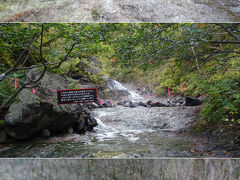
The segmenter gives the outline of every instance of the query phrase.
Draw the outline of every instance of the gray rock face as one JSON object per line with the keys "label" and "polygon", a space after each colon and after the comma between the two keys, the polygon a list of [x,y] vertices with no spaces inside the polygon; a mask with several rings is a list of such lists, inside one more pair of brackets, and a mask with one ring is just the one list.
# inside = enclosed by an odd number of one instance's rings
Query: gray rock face
{"label": "gray rock face", "polygon": [[113,104],[109,101],[105,101],[107,102],[103,103],[102,107],[104,108],[113,107]]}
{"label": "gray rock face", "polygon": [[[62,89],[68,89],[68,85],[66,79],[58,75],[52,74],[47,72],[40,82],[38,83],[38,87],[36,87],[36,95],[29,89],[25,89],[19,93],[19,100],[11,105],[5,117],[6,129],[6,133],[13,138],[18,139],[27,139],[36,136],[40,136],[44,129],[48,129],[51,133],[51,134],[58,133],[63,131],[67,131],[68,128],[75,125],[79,120],[82,110],[82,106],[79,104],[57,105],[56,91]],[[27,79],[36,79],[39,75],[39,71],[35,69],[27,73]]]}
{"label": "gray rock face", "polygon": [[228,11],[229,11],[234,14],[234,15],[239,17],[240,15],[240,1],[238,0],[213,0],[217,3],[220,4],[221,7]]}
{"label": "gray rock face", "polygon": [[140,101],[139,104],[139,106],[147,107],[147,104]]}
{"label": "gray rock face", "polygon": [[[53,22],[132,22],[166,22],[170,23],[179,22],[239,22],[239,9],[240,5],[238,0],[163,0],[162,1],[156,0],[80,0],[57,0],[53,1],[45,0],[40,1],[34,0],[28,0],[21,3],[17,2],[3,2],[2,9],[4,9],[0,13],[0,21],[8,21],[42,22],[51,20]],[[38,8],[32,8],[33,3]]]}
{"label": "gray rock face", "polygon": [[125,107],[129,107],[133,108],[136,107],[133,103],[132,101],[126,100],[123,105]]}
{"label": "gray rock face", "polygon": [[155,102],[157,103],[154,103],[150,106],[153,107],[168,107],[168,106],[160,102]]}

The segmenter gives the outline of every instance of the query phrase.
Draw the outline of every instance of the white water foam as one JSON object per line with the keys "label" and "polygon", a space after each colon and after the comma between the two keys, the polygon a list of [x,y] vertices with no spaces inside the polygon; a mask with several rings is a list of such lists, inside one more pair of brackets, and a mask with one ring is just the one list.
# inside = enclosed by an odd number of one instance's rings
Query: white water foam
{"label": "white water foam", "polygon": [[126,89],[122,84],[115,80],[112,80],[113,84],[113,88],[117,90],[120,90],[127,91],[127,87]]}
{"label": "white water foam", "polygon": [[132,102],[136,102],[143,101],[146,99],[144,97],[138,94],[134,91],[129,91],[130,95],[131,93],[130,97],[129,97]]}

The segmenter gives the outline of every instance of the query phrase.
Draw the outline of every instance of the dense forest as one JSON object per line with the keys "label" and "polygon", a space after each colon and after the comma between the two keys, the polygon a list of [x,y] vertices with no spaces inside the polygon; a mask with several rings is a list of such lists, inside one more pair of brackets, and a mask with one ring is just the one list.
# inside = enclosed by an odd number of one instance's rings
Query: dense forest
{"label": "dense forest", "polygon": [[204,94],[208,97],[202,110],[202,116],[205,121],[210,123],[232,122],[230,123],[239,124],[240,101],[239,100],[239,67],[240,63],[239,54],[239,34],[239,24],[145,24],[137,25],[133,24],[122,25],[120,33],[118,29],[111,42],[112,54],[111,62],[108,62],[106,68],[109,74],[122,80],[129,80],[133,78],[136,82],[149,86],[160,95],[167,95],[167,88],[170,88],[175,94],[181,94],[181,83],[184,88],[184,94],[199,96]]}
{"label": "dense forest", "polygon": [[34,82],[24,82],[24,75],[25,71],[36,66],[42,67],[43,71],[50,71],[61,74],[66,74],[72,71],[81,71],[74,67],[84,58],[94,56],[99,57],[104,66],[104,73],[90,78],[97,83],[102,74],[108,74],[112,77],[122,81],[133,81],[137,83],[148,87],[159,95],[165,96],[169,87],[174,94],[181,94],[181,85],[184,90],[184,94],[198,96],[203,95],[208,96],[201,113],[204,123],[232,123],[238,125],[240,122],[240,91],[239,87],[240,79],[240,50],[239,46],[240,42],[240,24],[1,24],[0,31],[1,48],[0,52],[1,62],[1,77],[0,92],[2,109],[10,106],[8,101],[11,96],[16,93],[14,88],[9,88],[9,78],[19,78],[22,84],[18,86],[18,90],[25,88],[34,86]]}

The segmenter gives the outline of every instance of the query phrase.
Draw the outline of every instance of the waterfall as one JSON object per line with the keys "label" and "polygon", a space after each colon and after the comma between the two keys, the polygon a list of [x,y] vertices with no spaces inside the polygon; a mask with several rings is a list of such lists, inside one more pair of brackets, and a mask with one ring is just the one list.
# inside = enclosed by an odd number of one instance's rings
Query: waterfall
{"label": "waterfall", "polygon": [[117,90],[127,91],[127,90],[122,84],[115,80],[112,80],[113,86],[114,89]]}
{"label": "waterfall", "polygon": [[138,94],[134,91],[129,91],[130,93],[129,99],[133,102],[145,101],[145,98],[142,96]]}

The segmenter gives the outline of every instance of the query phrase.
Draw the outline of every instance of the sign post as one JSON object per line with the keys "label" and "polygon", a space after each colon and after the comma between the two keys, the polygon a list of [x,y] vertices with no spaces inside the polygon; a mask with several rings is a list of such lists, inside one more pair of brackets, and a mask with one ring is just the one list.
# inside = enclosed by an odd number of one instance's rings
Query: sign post
{"label": "sign post", "polygon": [[97,89],[95,88],[89,88],[87,89],[80,89],[62,90],[58,90],[57,93],[57,100],[59,105],[66,104],[71,104],[88,103],[97,102]]}

